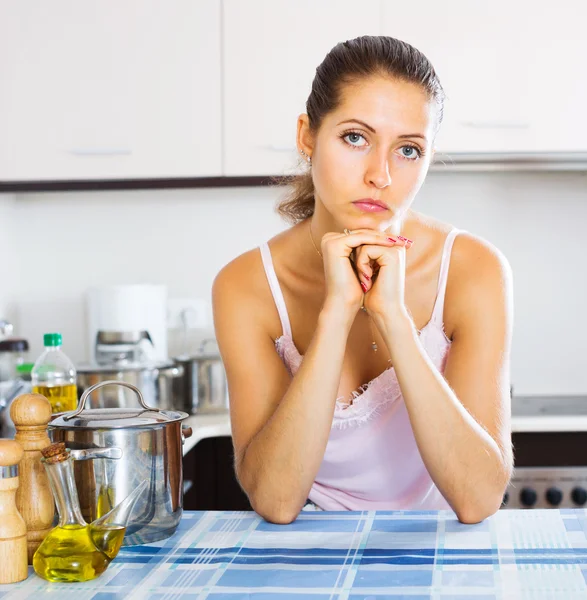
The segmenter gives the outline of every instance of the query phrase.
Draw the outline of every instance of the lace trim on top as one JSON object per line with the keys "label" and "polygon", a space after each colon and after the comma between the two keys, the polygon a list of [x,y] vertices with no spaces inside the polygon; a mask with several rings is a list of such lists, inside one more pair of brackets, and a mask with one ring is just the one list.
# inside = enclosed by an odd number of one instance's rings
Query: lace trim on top
{"label": "lace trim on top", "polygon": [[[360,425],[369,421],[386,410],[394,403],[402,399],[401,389],[393,366],[387,369],[367,383],[351,393],[352,403],[346,402],[344,397],[337,398],[333,418],[332,428],[343,429],[347,427]],[[451,341],[447,338],[442,325],[438,326],[432,320],[419,331],[420,341],[436,367],[443,371]],[[275,341],[276,350],[284,363],[292,378],[299,368],[303,359],[296,347],[291,336],[284,334]]]}

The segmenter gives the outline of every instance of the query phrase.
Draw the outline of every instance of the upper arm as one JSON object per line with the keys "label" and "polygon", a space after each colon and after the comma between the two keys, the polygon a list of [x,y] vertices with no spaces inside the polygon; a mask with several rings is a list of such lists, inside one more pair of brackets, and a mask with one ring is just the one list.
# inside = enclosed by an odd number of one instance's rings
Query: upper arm
{"label": "upper arm", "polygon": [[513,316],[513,290],[511,269],[505,257],[491,245],[469,235],[458,236],[455,246],[457,260],[451,260],[451,269],[456,268],[446,295],[450,292],[453,329],[453,339],[444,374],[447,381],[464,406],[495,440],[511,470],[512,462],[511,433],[510,362]]}
{"label": "upper arm", "polygon": [[[277,314],[268,287],[258,274],[258,258],[249,253],[228,264],[217,276],[213,284],[212,295],[215,331],[221,356],[226,372],[230,402],[230,416],[237,471],[249,443],[268,421],[285,393],[291,378],[276,351],[274,341],[269,333],[268,315]],[[270,301],[275,313],[267,309]]]}

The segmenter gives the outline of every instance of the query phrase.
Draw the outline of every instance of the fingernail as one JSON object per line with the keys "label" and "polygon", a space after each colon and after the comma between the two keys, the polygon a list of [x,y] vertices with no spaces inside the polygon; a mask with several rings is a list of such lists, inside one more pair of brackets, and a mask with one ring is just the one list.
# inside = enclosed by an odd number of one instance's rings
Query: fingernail
{"label": "fingernail", "polygon": [[365,272],[361,271],[361,273],[363,276],[364,277],[369,281],[371,279]]}
{"label": "fingernail", "polygon": [[367,288],[365,284],[362,282],[360,282],[360,284],[364,293],[368,292],[367,291]]}
{"label": "fingernail", "polygon": [[396,239],[392,237],[387,237],[388,240],[392,242],[397,242],[397,239]]}
{"label": "fingernail", "polygon": [[399,239],[407,243],[413,243],[413,241],[409,239],[402,236],[398,236],[398,240]]}

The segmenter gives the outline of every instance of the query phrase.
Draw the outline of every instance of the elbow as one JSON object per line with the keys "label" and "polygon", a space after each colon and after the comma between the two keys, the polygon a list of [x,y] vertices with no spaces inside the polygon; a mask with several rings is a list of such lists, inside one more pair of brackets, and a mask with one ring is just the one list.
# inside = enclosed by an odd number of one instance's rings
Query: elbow
{"label": "elbow", "polygon": [[499,494],[499,497],[492,497],[484,502],[478,501],[472,501],[462,506],[455,509],[455,513],[459,521],[464,524],[477,524],[496,513],[502,505],[502,500],[503,496]]}
{"label": "elbow", "polygon": [[264,519],[269,522],[274,524],[285,525],[292,523],[297,517],[300,511],[290,510],[283,508],[273,507],[257,508],[253,504],[253,509]]}
{"label": "elbow", "polygon": [[247,495],[252,508],[257,514],[270,523],[286,525],[292,523],[297,517],[305,501],[306,495],[300,502],[299,494],[269,477],[258,470],[247,469],[245,463],[245,455],[235,462],[235,470],[240,486]]}
{"label": "elbow", "polygon": [[252,497],[250,498],[252,509],[264,519],[271,523],[284,525],[292,523],[297,517],[301,509],[296,505],[294,505],[290,502],[280,501],[276,499],[271,500],[267,499],[263,501],[258,498]]}
{"label": "elbow", "polygon": [[247,495],[252,508],[257,514],[270,523],[279,524],[290,524],[296,519],[302,507],[290,499],[281,498],[276,495],[274,490],[265,489],[256,482],[249,481],[249,486],[239,478],[240,485]]}

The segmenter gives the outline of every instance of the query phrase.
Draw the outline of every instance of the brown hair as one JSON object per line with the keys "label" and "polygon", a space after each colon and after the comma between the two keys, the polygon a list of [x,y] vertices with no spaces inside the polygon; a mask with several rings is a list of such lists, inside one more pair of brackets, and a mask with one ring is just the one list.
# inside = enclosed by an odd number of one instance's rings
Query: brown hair
{"label": "brown hair", "polygon": [[[311,132],[317,132],[325,116],[338,106],[343,86],[369,76],[385,76],[420,85],[438,105],[438,128],[442,120],[445,95],[435,70],[424,54],[406,42],[388,36],[363,36],[337,44],[331,49],[317,69],[306,105],[306,110]],[[310,170],[292,178],[289,183],[290,191],[277,207],[278,213],[286,220],[292,223],[297,223],[313,215],[314,211],[314,187]]]}

